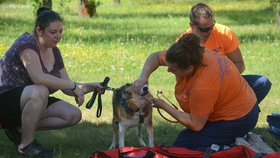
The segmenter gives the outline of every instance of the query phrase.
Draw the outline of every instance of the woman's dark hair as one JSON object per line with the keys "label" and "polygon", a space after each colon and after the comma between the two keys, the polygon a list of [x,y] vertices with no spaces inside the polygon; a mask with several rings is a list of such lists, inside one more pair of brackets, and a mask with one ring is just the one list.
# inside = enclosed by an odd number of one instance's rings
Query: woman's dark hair
{"label": "woman's dark hair", "polygon": [[167,50],[166,55],[166,61],[169,63],[174,64],[177,68],[182,69],[184,69],[190,66],[194,66],[196,68],[199,66],[203,65],[202,62],[202,56],[204,51],[204,47],[202,46],[201,45],[201,41],[200,37],[192,33],[188,34],[187,34],[181,37],[178,42],[175,43]]}
{"label": "woman's dark hair", "polygon": [[46,27],[48,27],[51,22],[59,21],[63,22],[63,20],[58,13],[46,7],[40,7],[37,11],[36,13],[37,17],[35,23],[34,30],[34,34],[37,35],[36,30],[37,27],[39,27],[44,31]]}

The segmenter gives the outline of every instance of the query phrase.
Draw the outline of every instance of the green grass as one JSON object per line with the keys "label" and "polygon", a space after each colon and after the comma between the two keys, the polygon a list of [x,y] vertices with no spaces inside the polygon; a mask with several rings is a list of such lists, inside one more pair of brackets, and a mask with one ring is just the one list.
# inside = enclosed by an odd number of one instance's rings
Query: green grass
{"label": "green grass", "polygon": [[[122,0],[119,6],[113,5],[112,0],[102,0],[102,5],[97,9],[98,17],[90,18],[80,18],[77,14],[77,1],[65,0],[65,7],[60,7],[55,1],[53,8],[61,13],[65,21],[63,40],[59,45],[69,74],[73,80],[82,82],[101,81],[108,75],[111,79],[109,86],[116,88],[126,83],[133,82],[139,75],[146,57],[153,52],[160,50],[167,49],[188,26],[188,14],[191,6],[199,1],[191,0]],[[247,0],[229,1],[221,0],[205,1],[214,9],[217,22],[230,26],[241,41],[241,49],[246,65],[246,70],[243,74],[261,74],[267,76],[272,81],[273,86],[269,94],[261,104],[261,115],[254,132],[263,135],[269,144],[276,142],[275,137],[267,131],[266,116],[272,112],[280,111],[280,91],[279,74],[280,63],[279,54],[280,50],[279,43],[280,34],[275,25],[275,16],[267,1]],[[110,146],[112,133],[111,124],[112,115],[111,102],[112,91],[108,91],[103,97],[103,112],[100,118],[96,118],[96,105],[89,110],[82,106],[83,119],[77,126],[60,130],[37,132],[38,140],[46,146],[55,148],[57,158],[73,157],[89,157],[91,153],[97,150],[105,150]],[[0,4],[0,55],[2,56],[17,37],[24,32],[32,32],[34,19],[32,6],[24,1],[13,2],[7,1]],[[156,143],[170,145],[183,126],[170,124],[163,120],[155,109],[154,116],[155,139]],[[165,68],[161,68],[150,77],[150,88],[153,94],[158,90],[163,90],[168,97],[174,102],[173,91],[175,81],[173,75],[167,73]],[[19,157],[14,147],[0,130],[0,157],[11,158]],[[127,145],[136,146],[136,137],[132,129],[126,140]],[[59,92],[54,95],[73,103],[73,98],[66,96]],[[86,95],[87,102],[91,95]],[[143,130],[146,141],[147,137]]]}

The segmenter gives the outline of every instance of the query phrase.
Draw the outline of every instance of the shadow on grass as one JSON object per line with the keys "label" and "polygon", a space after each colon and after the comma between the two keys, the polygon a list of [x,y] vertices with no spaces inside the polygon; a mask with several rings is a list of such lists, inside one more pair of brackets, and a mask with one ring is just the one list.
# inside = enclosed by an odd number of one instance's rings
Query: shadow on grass
{"label": "shadow on grass", "polygon": [[[56,152],[56,157],[60,158],[69,157],[79,157],[83,158],[88,157],[94,152],[100,150],[104,150],[108,149],[111,144],[112,140],[112,131],[111,124],[104,123],[98,124],[94,124],[90,122],[84,121],[72,127],[60,130],[56,130],[46,131],[37,132],[37,138],[45,147],[50,148],[54,148]],[[167,123],[160,123],[160,126],[155,126],[154,131],[155,143],[163,145],[170,145],[175,138],[177,134],[180,130],[174,126]],[[0,147],[1,145],[0,153],[0,157],[3,156],[7,158],[11,157],[12,158],[20,157],[17,152],[14,145],[9,140],[4,133],[2,129],[0,132]],[[126,146],[138,146],[137,138],[135,133],[135,129],[130,129],[127,133],[125,141]],[[146,131],[143,127],[142,134],[143,132],[144,141],[148,144],[148,140],[147,136]]]}
{"label": "shadow on grass", "polygon": [[[111,125],[106,123],[96,124],[84,121],[79,124],[72,127],[61,130],[45,131],[37,132],[37,137],[40,142],[45,146],[51,148],[55,148],[57,158],[70,157],[88,157],[96,151],[100,151],[107,150],[111,144],[112,138],[112,130]],[[179,125],[174,125],[164,122],[162,122],[155,126],[154,127],[154,131],[155,143],[161,145],[170,146],[177,135],[184,127]],[[3,156],[6,158],[12,157],[10,158],[20,157],[17,152],[12,143],[6,137],[4,133],[0,131],[0,144],[1,148],[0,157]],[[263,136],[265,140],[270,146],[277,141],[274,136],[265,128],[257,128],[253,130],[254,133],[259,134]],[[138,146],[137,142],[138,142],[135,134],[135,130],[133,128],[127,133],[125,142],[126,146]],[[144,141],[147,142],[148,140],[145,129],[141,132],[143,133]]]}
{"label": "shadow on grass", "polygon": [[[217,16],[229,19],[232,23],[240,25],[260,25],[270,23],[271,20],[275,20],[274,15],[275,17],[275,13],[271,10],[274,10],[270,7],[267,7],[260,10],[223,10],[213,11],[215,12],[215,16]],[[185,10],[187,11],[183,11],[180,13],[173,12],[171,11],[167,12],[151,13],[152,12],[146,13],[132,13],[114,14],[110,13],[106,14],[100,14],[100,18],[101,17],[105,19],[112,19],[110,20],[119,19],[136,19],[140,17],[144,18],[159,19],[178,18],[184,18],[189,19],[189,10]]]}
{"label": "shadow on grass", "polygon": [[271,21],[275,21],[275,13],[273,13],[273,9],[271,7],[267,7],[260,10],[223,10],[215,11],[215,15],[221,17],[229,19],[233,23],[237,25],[258,25],[267,24],[271,22]]}
{"label": "shadow on grass", "polygon": [[[159,21],[172,18],[187,18],[185,11],[181,13],[168,12],[154,13],[127,13],[122,14],[112,13],[104,14],[100,13],[99,20],[91,19],[81,20],[77,20],[77,18],[69,18],[70,20],[65,22],[65,28],[75,29],[82,28],[82,30],[72,31],[66,32],[63,38],[64,42],[71,42],[82,41],[83,43],[94,44],[98,44],[102,42],[108,43],[117,41],[125,43],[133,42],[147,42],[147,43],[159,41],[169,43],[174,41],[179,35],[176,31],[172,32],[163,32],[158,29],[163,28],[155,23],[155,27],[149,25],[147,26],[137,24],[135,20],[140,20],[150,18]],[[230,19],[231,22],[226,25],[258,25],[268,24],[275,20],[273,11],[270,7],[259,10],[220,10],[215,13],[221,17]],[[27,26],[33,26],[32,22],[15,17],[11,18],[5,17],[0,17],[0,21],[4,21],[0,24],[0,28],[4,28],[8,31],[1,32],[1,36],[11,36],[7,34],[16,28],[19,29],[24,26],[26,31]],[[248,32],[239,36],[240,40],[245,43],[257,40],[272,41],[279,38],[279,34],[268,32]],[[124,22],[117,22],[118,19]],[[141,30],[145,28],[145,32]],[[33,28],[28,27],[29,30]],[[100,20],[105,19],[107,20]]]}
{"label": "shadow on grass", "polygon": [[[88,22],[77,23],[72,21],[72,26],[75,27],[84,26],[86,30],[94,30],[94,29],[107,31],[112,29],[113,26],[115,31],[107,34],[98,34],[98,35],[93,32],[93,34],[87,34],[84,36],[78,36],[74,33],[70,33],[69,37],[79,38],[83,41],[87,42],[88,41],[95,43],[102,42],[110,42],[113,40],[120,39],[120,41],[131,42],[126,39],[132,39],[142,41],[146,41],[150,42],[152,40],[151,37],[156,36],[158,40],[165,41],[171,41],[176,38],[179,34],[174,33],[168,34],[159,32],[149,31],[152,33],[142,33],[138,30],[142,28],[133,23],[133,19],[149,18],[157,20],[163,19],[174,18],[187,18],[188,15],[178,13],[168,12],[161,13],[141,13],[119,14],[101,14],[99,18],[107,19],[107,22],[100,23],[92,21],[92,25],[87,25]],[[216,14],[221,16],[224,18],[228,18],[231,22],[226,25],[255,25],[271,24],[271,21],[275,21],[274,14],[272,8],[268,7],[261,10],[225,10],[217,11]],[[255,32],[249,32],[239,36],[240,40],[245,43],[257,40],[272,41],[279,39],[279,35],[271,32],[261,32],[257,31]],[[125,19],[129,19],[127,24],[119,23],[114,23],[114,19],[121,19],[125,22]],[[126,32],[119,30],[126,29]],[[260,14],[262,16],[256,16]],[[148,28],[152,30],[154,28]]]}

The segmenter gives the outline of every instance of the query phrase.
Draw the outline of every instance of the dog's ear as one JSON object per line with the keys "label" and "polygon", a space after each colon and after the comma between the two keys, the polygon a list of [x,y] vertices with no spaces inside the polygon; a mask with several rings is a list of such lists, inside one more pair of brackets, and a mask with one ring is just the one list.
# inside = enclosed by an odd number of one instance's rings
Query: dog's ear
{"label": "dog's ear", "polygon": [[132,85],[133,84],[129,83],[127,83],[123,86],[128,87]]}

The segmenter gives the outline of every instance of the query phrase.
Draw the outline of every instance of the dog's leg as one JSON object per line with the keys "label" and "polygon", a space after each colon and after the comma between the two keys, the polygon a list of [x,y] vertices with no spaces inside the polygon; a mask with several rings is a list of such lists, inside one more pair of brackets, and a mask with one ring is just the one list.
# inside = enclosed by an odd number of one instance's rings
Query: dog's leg
{"label": "dog's leg", "polygon": [[119,144],[119,148],[124,147],[125,137],[126,132],[127,128],[123,125],[119,124],[119,141],[118,139]]}
{"label": "dog's leg", "polygon": [[147,118],[148,119],[144,121],[145,129],[146,127],[149,143],[149,147],[153,147],[154,145],[153,129],[153,127],[152,116],[148,116]]}
{"label": "dog's leg", "polygon": [[147,146],[144,141],[143,138],[141,128],[142,130],[142,125],[141,123],[138,127],[137,125],[136,133],[138,140],[140,146]]}
{"label": "dog's leg", "polygon": [[119,135],[119,131],[118,122],[113,120],[112,122],[113,132],[112,144],[111,145],[109,148],[110,149],[116,148],[117,146],[117,140]]}

